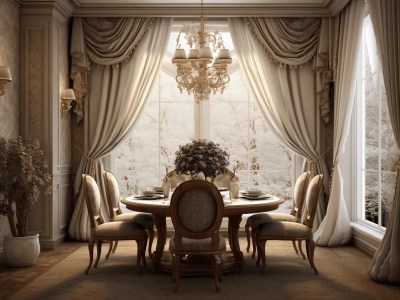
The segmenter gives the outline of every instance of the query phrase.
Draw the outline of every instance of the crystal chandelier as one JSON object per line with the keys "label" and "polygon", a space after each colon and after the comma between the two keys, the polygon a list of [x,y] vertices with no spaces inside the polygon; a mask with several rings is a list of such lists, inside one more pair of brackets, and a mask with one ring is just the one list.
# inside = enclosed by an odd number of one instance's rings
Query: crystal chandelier
{"label": "crystal chandelier", "polygon": [[[181,93],[185,90],[190,94],[193,93],[196,101],[208,100],[211,92],[215,94],[218,90],[222,94],[226,84],[229,82],[230,78],[227,74],[227,65],[233,62],[229,50],[224,47],[222,36],[218,31],[211,33],[205,32],[205,25],[206,19],[203,15],[203,0],[201,0],[201,7],[200,24],[192,24],[188,26],[183,26],[177,38],[176,49],[172,61],[177,67],[177,73],[176,80]],[[183,41],[189,48],[188,55],[182,45]]]}

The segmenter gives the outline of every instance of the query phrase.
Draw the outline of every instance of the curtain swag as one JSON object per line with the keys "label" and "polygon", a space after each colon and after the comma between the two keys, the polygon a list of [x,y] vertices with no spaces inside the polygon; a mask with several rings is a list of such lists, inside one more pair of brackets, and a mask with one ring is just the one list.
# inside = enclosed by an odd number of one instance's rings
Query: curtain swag
{"label": "curtain swag", "polygon": [[313,62],[316,79],[316,88],[321,114],[321,118],[326,125],[329,121],[329,83],[332,79],[329,43],[329,22],[328,18],[313,18],[309,17],[295,18],[260,18],[249,18],[245,19],[254,36],[262,47],[266,50],[272,61],[278,64],[282,67],[296,68],[307,63]]}
{"label": "curtain swag", "polygon": [[117,66],[121,62],[126,61],[133,52],[155,19],[151,18],[84,18],[82,21],[83,30],[85,35],[84,37],[85,49],[91,62],[103,66]]}
{"label": "curtain swag", "polygon": [[319,36],[321,25],[321,18],[248,18],[247,22],[258,41],[267,52],[273,61],[282,65],[286,65],[295,67],[309,62],[313,59],[317,52]]}
{"label": "curtain swag", "polygon": [[77,104],[74,109],[78,124],[83,118],[83,114],[84,100],[88,92],[88,74],[90,70],[90,64],[107,67],[119,67],[119,64],[127,61],[139,44],[145,34],[154,22],[154,18],[74,18],[73,22],[71,44],[70,54],[72,59],[71,72],[70,78],[73,80],[73,88],[75,92]]}

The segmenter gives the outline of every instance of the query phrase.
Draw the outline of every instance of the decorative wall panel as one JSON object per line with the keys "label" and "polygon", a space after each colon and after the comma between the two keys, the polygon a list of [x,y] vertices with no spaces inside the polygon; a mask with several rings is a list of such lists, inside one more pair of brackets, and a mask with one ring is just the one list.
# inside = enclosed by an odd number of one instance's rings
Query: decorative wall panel
{"label": "decorative wall panel", "polygon": [[[6,86],[6,94],[0,97],[0,137],[3,137],[7,139],[17,136],[20,131],[20,125],[19,121],[20,117],[20,22],[19,7],[15,2],[8,0],[0,0],[0,65],[5,65],[9,67],[13,81]],[[7,218],[3,216],[0,216],[0,252],[2,252],[3,246],[3,236],[9,234],[9,227]]]}
{"label": "decorative wall panel", "polygon": [[44,71],[44,29],[38,28],[40,29],[29,29],[27,39],[28,37],[28,51],[27,55],[29,64],[27,69],[28,71],[28,91],[27,89],[28,97],[27,105],[28,113],[28,136],[32,138],[37,138],[42,146],[45,145],[43,136],[44,130],[44,118],[43,114],[44,106]]}

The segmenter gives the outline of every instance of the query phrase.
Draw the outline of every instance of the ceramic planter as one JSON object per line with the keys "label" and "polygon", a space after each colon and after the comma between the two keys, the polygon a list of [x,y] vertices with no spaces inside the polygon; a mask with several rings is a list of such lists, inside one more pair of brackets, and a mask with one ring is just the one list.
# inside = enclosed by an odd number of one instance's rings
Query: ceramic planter
{"label": "ceramic planter", "polygon": [[34,235],[24,237],[20,237],[6,236],[4,239],[4,249],[6,258],[10,266],[27,266],[34,265],[39,257],[40,251],[39,234],[32,234]]}

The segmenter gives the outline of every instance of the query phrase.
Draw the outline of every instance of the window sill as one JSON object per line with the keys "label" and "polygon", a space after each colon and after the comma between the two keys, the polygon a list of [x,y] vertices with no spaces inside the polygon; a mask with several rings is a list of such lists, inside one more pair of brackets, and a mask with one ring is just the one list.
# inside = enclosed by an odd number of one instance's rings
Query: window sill
{"label": "window sill", "polygon": [[380,245],[384,234],[376,229],[368,226],[364,224],[356,222],[351,222],[352,230],[353,242],[356,247],[367,254],[372,257]]}

